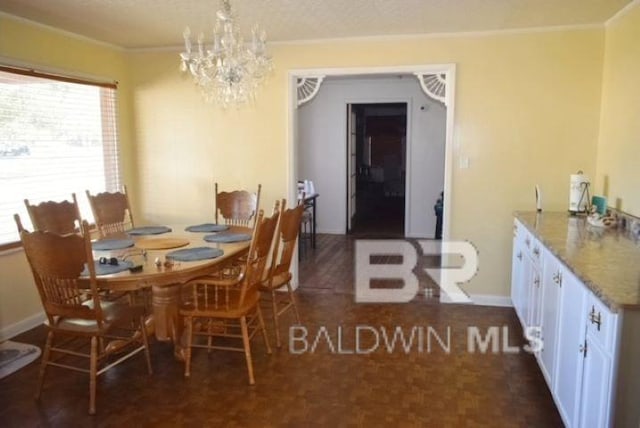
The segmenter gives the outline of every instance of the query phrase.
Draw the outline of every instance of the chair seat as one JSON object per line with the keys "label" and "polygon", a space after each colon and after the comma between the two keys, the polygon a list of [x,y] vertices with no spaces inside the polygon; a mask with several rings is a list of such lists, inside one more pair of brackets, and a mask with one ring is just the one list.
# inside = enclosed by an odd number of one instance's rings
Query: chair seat
{"label": "chair seat", "polygon": [[218,302],[215,301],[215,295],[212,293],[206,297],[202,295],[198,296],[196,303],[191,296],[180,305],[179,311],[181,316],[218,318],[229,319],[235,319],[249,314],[256,306],[260,297],[258,293],[252,293],[246,296],[242,305],[243,306],[239,306],[240,294],[240,290],[228,290],[228,300],[225,295],[226,291],[221,291],[218,295]]}
{"label": "chair seat", "polygon": [[259,290],[263,291],[267,291],[276,290],[284,286],[292,280],[292,274],[288,271],[286,271],[273,276],[272,281],[267,280],[263,281],[259,286]]}
{"label": "chair seat", "polygon": [[[101,306],[103,313],[103,321],[102,328],[99,327],[97,321],[89,319],[62,317],[55,317],[53,326],[48,320],[44,322],[48,327],[55,330],[72,332],[75,334],[84,334],[89,336],[105,334],[114,327],[126,325],[130,325],[132,321],[136,321],[140,316],[144,315],[144,308],[140,306],[131,306],[122,302],[110,301],[101,301]],[[83,304],[89,308],[93,308],[93,301],[91,299]]]}

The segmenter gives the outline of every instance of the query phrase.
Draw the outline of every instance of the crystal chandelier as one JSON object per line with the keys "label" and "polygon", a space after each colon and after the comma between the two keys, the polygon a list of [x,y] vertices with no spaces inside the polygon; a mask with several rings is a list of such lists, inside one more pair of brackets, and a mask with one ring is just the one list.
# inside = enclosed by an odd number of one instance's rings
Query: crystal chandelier
{"label": "crystal chandelier", "polygon": [[204,43],[204,34],[200,34],[197,41],[197,51],[192,51],[189,26],[183,33],[185,41],[185,52],[180,54],[182,72],[189,71],[193,77],[194,81],[201,89],[206,102],[215,102],[224,107],[233,104],[241,104],[254,99],[256,91],[264,78],[273,68],[271,57],[267,54],[266,43],[266,33],[255,26],[252,30],[252,37],[250,43],[245,43],[239,33],[238,29],[234,24],[234,17],[231,11],[229,0],[222,0],[223,8],[216,13],[216,22],[213,32],[213,43],[208,49]]}

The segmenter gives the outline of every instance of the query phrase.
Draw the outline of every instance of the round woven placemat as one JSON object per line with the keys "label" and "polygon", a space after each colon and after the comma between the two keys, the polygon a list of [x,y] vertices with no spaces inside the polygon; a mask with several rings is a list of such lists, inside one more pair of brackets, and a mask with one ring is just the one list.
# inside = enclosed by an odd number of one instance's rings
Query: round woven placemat
{"label": "round woven placemat", "polygon": [[144,238],[136,241],[135,246],[141,249],[148,250],[154,250],[169,249],[183,247],[189,244],[189,240],[185,239],[171,238]]}

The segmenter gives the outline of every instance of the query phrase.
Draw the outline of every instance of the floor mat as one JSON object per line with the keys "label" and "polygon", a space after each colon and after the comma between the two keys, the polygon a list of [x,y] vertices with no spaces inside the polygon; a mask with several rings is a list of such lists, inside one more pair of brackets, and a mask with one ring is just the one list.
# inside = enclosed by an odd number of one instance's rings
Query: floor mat
{"label": "floor mat", "polygon": [[10,341],[6,341],[0,344],[0,379],[1,379],[17,371],[37,359],[41,355],[41,350],[37,346]]}

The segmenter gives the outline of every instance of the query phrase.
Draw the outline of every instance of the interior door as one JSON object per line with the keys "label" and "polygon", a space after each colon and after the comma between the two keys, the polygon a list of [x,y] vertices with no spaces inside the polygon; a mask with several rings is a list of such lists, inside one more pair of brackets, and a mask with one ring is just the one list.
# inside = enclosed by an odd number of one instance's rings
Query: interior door
{"label": "interior door", "polygon": [[347,104],[347,109],[347,232],[351,232],[352,228],[353,219],[356,213],[356,192],[357,170],[356,147],[356,114],[353,110],[351,104]]}

